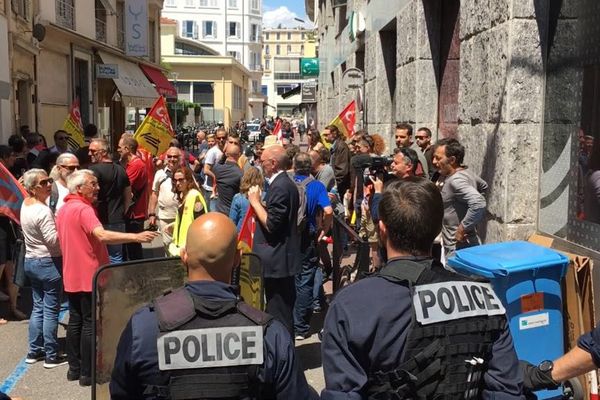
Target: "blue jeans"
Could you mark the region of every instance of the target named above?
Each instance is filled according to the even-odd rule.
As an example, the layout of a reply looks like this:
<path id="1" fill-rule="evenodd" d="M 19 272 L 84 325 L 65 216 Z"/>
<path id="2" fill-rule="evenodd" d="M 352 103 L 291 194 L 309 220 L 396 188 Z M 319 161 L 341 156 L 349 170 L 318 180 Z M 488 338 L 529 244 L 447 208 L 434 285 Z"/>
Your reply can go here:
<path id="1" fill-rule="evenodd" d="M 34 354 L 45 351 L 47 358 L 56 358 L 58 350 L 57 333 L 60 304 L 60 298 L 62 290 L 62 279 L 61 275 L 62 267 L 62 257 L 52 258 L 48 257 L 42 258 L 26 258 L 24 264 L 25 272 L 31 281 L 33 305 L 32 311 L 29 323 L 29 352 Z"/>
<path id="2" fill-rule="evenodd" d="M 318 257 L 314 241 L 311 242 L 303 253 L 302 266 L 302 270 L 295 276 L 296 284 L 296 300 L 294 308 L 294 329 L 296 335 L 302 335 L 306 336 L 309 332 L 310 326 L 310 320 L 313 310 L 313 290 L 316 272 L 318 268 Z"/>
<path id="3" fill-rule="evenodd" d="M 321 268 L 317 266 L 315 273 L 313 287 L 313 310 L 316 308 L 323 308 L 326 302 L 325 297 L 323 286 L 323 272 Z"/>
<path id="4" fill-rule="evenodd" d="M 111 264 L 121 263 L 124 261 L 123 244 L 116 245 L 107 245 L 109 255 L 109 259 Z M 106 224 L 103 226 L 105 230 L 120 232 L 126 232 L 124 221 L 123 223 Z"/>

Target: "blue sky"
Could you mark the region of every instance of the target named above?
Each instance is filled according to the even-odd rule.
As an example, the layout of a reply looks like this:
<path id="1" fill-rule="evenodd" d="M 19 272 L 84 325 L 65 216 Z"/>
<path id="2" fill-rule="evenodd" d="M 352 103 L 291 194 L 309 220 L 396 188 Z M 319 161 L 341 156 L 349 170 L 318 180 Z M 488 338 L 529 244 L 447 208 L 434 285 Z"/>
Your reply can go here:
<path id="1" fill-rule="evenodd" d="M 302 19 L 308 22 L 306 17 L 304 5 L 305 5 L 305 0 L 263 0 L 263 23 L 265 26 L 274 27 L 281 23 L 283 27 L 292 27 L 300 25 L 302 24 L 294 20 L 295 17 Z"/>

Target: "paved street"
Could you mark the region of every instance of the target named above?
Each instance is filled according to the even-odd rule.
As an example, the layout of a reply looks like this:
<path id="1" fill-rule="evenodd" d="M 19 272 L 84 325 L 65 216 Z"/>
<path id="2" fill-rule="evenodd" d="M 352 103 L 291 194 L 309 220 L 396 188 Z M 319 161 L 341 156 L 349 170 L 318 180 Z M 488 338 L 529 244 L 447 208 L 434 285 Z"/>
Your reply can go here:
<path id="1" fill-rule="evenodd" d="M 29 366 L 23 361 L 27 351 L 28 321 L 9 321 L 9 323 L 0 327 L 1 346 L 2 350 L 0 360 L 0 390 L 8 392 L 11 396 L 20 397 L 27 400 L 48 399 L 74 400 L 91 399 L 91 389 L 80 387 L 77 382 L 68 382 L 66 379 L 67 365 L 50 370 L 44 369 L 41 362 Z M 320 343 L 315 333 L 311 338 L 298 343 L 297 348 L 309 384 L 319 391 L 324 387 L 324 382 L 321 365 L 320 352 Z M 159 256 L 160 244 L 156 241 L 145 248 L 146 256 L 151 257 Z M 21 296 L 21 301 L 23 310 L 29 311 L 31 294 L 28 290 L 23 290 Z M 313 320 L 313 332 L 320 330 L 323 314 L 315 314 Z M 58 334 L 61 345 L 64 349 L 65 328 L 60 325 Z M 0 315 L 5 315 L 6 309 L 6 303 L 0 303 Z M 326 283 L 326 291 L 330 291 L 330 285 Z M 64 316 L 64 323 L 68 320 L 68 316 Z"/>

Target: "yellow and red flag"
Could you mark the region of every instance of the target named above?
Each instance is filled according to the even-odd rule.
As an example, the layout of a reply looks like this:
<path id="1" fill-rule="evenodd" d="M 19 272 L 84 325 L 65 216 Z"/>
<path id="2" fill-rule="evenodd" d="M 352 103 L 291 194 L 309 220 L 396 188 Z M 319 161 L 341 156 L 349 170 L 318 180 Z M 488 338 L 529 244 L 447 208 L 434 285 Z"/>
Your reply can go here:
<path id="1" fill-rule="evenodd" d="M 356 101 L 352 100 L 342 111 L 342 112 L 331 121 L 328 125 L 332 125 L 336 126 L 339 130 L 340 134 L 347 139 L 353 136 L 355 132 L 354 128 L 356 121 Z M 330 148 L 332 144 L 327 143 L 322 137 L 321 139 L 322 143 L 328 148 Z"/>
<path id="2" fill-rule="evenodd" d="M 74 150 L 84 146 L 84 139 L 83 126 L 81 118 L 80 105 L 79 100 L 77 97 L 73 102 L 70 108 L 69 113 L 63 124 L 62 128 L 68 135 L 68 143 L 70 148 Z"/>
<path id="3" fill-rule="evenodd" d="M 281 127 L 282 129 L 282 124 L 281 119 L 278 119 L 272 133 L 272 135 L 276 136 L 278 141 L 281 143 L 282 139 L 282 132 Z"/>
<path id="4" fill-rule="evenodd" d="M 254 233 L 256 228 L 256 221 L 255 212 L 252 206 L 249 206 L 246 214 L 243 221 L 242 226 L 238 235 L 238 249 L 241 249 L 244 253 L 248 253 L 252 252 L 253 242 Z"/>
<path id="5" fill-rule="evenodd" d="M 27 192 L 8 170 L 7 168 L 0 163 L 0 215 L 6 216 L 8 217 L 18 224 L 20 224 L 20 211 L 23 200 L 27 196 Z"/>
<path id="6" fill-rule="evenodd" d="M 134 137 L 140 146 L 154 156 L 158 156 L 166 152 L 174 135 L 165 100 L 161 95 L 156 101 L 149 112 L 135 132 Z"/>

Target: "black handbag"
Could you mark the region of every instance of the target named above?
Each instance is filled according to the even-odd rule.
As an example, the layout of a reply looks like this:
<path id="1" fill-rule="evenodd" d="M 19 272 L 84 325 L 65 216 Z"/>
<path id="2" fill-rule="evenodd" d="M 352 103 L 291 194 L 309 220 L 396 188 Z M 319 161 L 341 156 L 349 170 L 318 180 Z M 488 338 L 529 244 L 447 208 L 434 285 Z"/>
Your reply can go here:
<path id="1" fill-rule="evenodd" d="M 25 273 L 25 268 L 24 266 L 26 249 L 24 239 L 20 228 L 16 228 L 11 222 L 16 239 L 15 244 L 12 250 L 12 259 L 14 264 L 14 268 L 13 283 L 18 286 L 22 288 L 28 287 L 32 286 L 30 280 Z"/>

